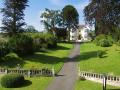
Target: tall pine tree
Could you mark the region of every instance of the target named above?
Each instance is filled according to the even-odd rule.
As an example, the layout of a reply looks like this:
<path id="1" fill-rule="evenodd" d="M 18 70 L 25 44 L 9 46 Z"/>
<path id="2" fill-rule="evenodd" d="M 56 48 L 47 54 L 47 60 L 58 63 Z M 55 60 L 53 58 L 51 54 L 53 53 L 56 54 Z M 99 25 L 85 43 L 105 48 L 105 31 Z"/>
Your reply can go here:
<path id="1" fill-rule="evenodd" d="M 10 36 L 15 35 L 15 34 L 23 31 L 22 26 L 26 25 L 25 24 L 24 19 L 24 11 L 27 5 L 28 1 L 29 0 L 4 0 L 4 8 L 1 9 L 2 14 L 3 12 L 3 16 L 2 25 L 3 23 L 2 31 L 8 33 Z"/>

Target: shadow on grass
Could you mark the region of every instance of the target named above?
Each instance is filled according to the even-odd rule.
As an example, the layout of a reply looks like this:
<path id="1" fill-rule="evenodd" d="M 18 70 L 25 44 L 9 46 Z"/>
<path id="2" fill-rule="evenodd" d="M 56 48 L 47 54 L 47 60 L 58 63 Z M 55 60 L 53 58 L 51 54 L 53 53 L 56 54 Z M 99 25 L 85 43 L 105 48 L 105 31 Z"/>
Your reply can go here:
<path id="1" fill-rule="evenodd" d="M 20 86 L 22 87 L 26 87 L 31 85 L 33 83 L 31 81 L 27 80 L 25 80 L 24 85 Z"/>
<path id="2" fill-rule="evenodd" d="M 57 48 L 49 49 L 51 50 L 55 50 L 53 51 L 60 50 L 69 50 L 70 48 L 62 46 L 57 46 Z"/>
<path id="3" fill-rule="evenodd" d="M 79 61 L 91 59 L 89 58 L 99 58 L 97 55 L 98 51 L 89 51 L 91 52 L 87 52 L 81 53 L 79 57 L 78 56 L 79 60 L 78 58 Z M 106 54 L 107 54 L 106 51 L 102 51 L 102 57 L 100 58 L 106 58 L 107 57 Z"/>
<path id="4" fill-rule="evenodd" d="M 13 60 L 5 60 L 0 62 L 0 67 L 9 68 L 16 68 L 18 63 L 19 65 L 20 63 L 21 67 L 26 63 L 21 59 L 22 60 L 11 59 Z"/>
<path id="5" fill-rule="evenodd" d="M 65 62 L 65 59 L 67 58 L 59 58 L 54 56 L 50 56 L 42 54 L 38 54 L 40 53 L 33 55 L 34 56 L 24 57 L 24 61 L 25 60 L 33 62 L 36 62 L 46 64 L 55 64 L 61 62 Z"/>
<path id="6" fill-rule="evenodd" d="M 66 62 L 64 61 L 68 58 L 67 57 L 65 58 L 61 58 L 53 56 L 45 55 L 44 53 L 48 53 L 49 52 L 44 52 L 42 53 L 44 54 L 39 53 L 33 54 L 35 55 L 28 56 L 24 56 L 23 55 L 22 60 L 13 60 L 15 59 L 11 60 L 8 60 L 0 61 L 0 67 L 5 68 L 16 68 L 18 63 L 19 64 L 21 65 L 22 68 L 26 63 L 25 61 L 27 60 L 28 61 L 40 63 L 47 64 L 55 64 L 61 62 Z M 55 49 L 52 49 L 50 50 L 55 52 L 57 50 L 67 50 L 71 49 L 63 46 L 59 46 Z"/>

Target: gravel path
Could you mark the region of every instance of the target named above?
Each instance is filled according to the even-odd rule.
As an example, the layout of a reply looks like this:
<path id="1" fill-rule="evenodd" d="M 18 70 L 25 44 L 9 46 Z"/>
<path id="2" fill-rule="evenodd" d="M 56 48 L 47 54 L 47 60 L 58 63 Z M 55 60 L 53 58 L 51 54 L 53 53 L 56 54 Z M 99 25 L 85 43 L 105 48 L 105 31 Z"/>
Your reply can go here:
<path id="1" fill-rule="evenodd" d="M 77 79 L 78 78 L 77 73 L 77 61 L 76 63 L 75 59 L 80 53 L 80 47 L 79 43 L 76 43 L 74 46 L 74 47 L 71 53 L 68 58 L 68 59 L 65 63 L 61 70 L 58 74 L 59 75 L 55 77 L 55 78 L 48 87 L 47 90 L 74 90 L 74 86 L 75 82 Z"/>

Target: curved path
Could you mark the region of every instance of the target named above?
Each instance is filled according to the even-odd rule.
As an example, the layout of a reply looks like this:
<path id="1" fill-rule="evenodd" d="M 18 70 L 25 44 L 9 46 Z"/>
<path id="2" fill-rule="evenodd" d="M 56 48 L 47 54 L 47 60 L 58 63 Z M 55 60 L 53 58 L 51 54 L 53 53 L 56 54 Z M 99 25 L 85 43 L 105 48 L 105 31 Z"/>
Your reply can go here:
<path id="1" fill-rule="evenodd" d="M 77 42 L 74 46 L 74 47 L 71 53 L 68 58 L 68 59 L 65 63 L 61 70 L 58 74 L 59 75 L 55 77 L 55 78 L 48 87 L 47 90 L 74 90 L 74 86 L 75 82 L 76 81 L 78 77 L 77 72 L 77 61 L 76 63 L 75 59 L 80 53 L 80 44 L 78 43 Z"/>

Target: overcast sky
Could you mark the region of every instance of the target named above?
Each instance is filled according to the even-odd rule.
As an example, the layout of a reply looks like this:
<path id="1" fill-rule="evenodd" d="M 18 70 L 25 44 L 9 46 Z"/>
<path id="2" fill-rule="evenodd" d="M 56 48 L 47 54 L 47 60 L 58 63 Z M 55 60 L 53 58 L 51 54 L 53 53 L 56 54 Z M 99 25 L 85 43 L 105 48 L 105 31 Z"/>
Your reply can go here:
<path id="1" fill-rule="evenodd" d="M 84 24 L 84 17 L 83 10 L 86 5 L 88 5 L 89 1 L 90 0 L 29 0 L 29 7 L 26 8 L 25 13 L 25 22 L 29 25 L 33 25 L 37 30 L 41 31 L 43 30 L 43 26 L 40 22 L 40 16 L 41 14 L 45 9 L 46 8 L 57 10 L 62 10 L 60 9 L 64 8 L 64 6 L 70 4 L 74 6 L 78 11 L 79 13 L 79 17 L 80 15 L 79 20 L 80 24 Z M 4 7 L 3 6 L 3 4 L 2 0 L 0 0 L 0 8 Z M 1 23 L 2 15 L 0 12 L 0 25 L 1 27 Z"/>

